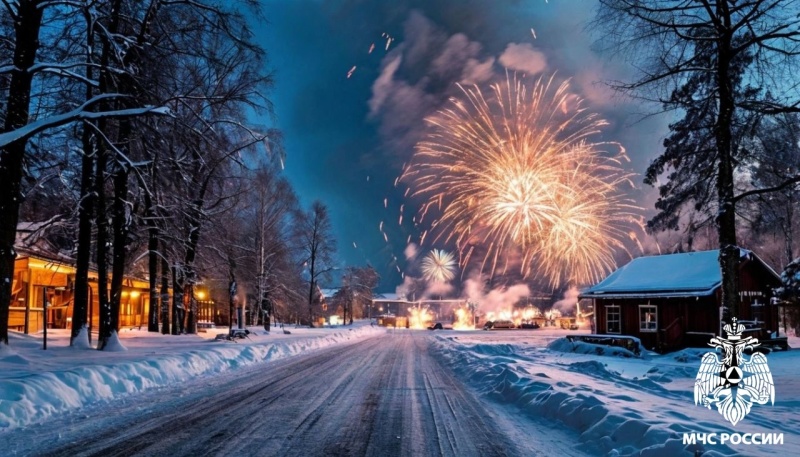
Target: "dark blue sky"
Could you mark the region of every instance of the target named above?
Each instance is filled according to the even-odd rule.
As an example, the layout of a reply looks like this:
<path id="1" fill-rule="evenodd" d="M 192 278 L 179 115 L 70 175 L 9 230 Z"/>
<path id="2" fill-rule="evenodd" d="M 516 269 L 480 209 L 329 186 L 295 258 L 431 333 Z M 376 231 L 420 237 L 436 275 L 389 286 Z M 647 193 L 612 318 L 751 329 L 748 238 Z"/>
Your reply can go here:
<path id="1" fill-rule="evenodd" d="M 423 118 L 443 106 L 449 96 L 457 95 L 456 82 L 484 85 L 505 74 L 506 69 L 520 73 L 571 78 L 573 90 L 587 101 L 585 105 L 611 122 L 602 139 L 622 143 L 631 157 L 630 170 L 640 174 L 658 152 L 666 121 L 654 117 L 641 121 L 639 114 L 647 109 L 620 101 L 598 81 L 625 76 L 627 68 L 593 52 L 586 25 L 597 2 L 564 0 L 395 0 L 264 0 L 264 13 L 269 23 L 254 25 L 258 41 L 266 48 L 276 84 L 271 96 L 277 116 L 276 125 L 284 133 L 287 156 L 285 171 L 306 207 L 317 198 L 329 206 L 338 243 L 338 257 L 343 264 L 362 265 L 369 261 L 382 275 L 381 290 L 392 291 L 402 280 L 392 259 L 398 258 L 400 269 L 413 275 L 415 266 L 406 262 L 403 253 L 408 235 L 419 235 L 410 220 L 415 208 L 393 184 L 423 131 Z M 648 186 L 633 193 L 640 206 L 651 209 L 656 193 Z M 403 228 L 397 224 L 401 204 L 406 204 Z M 378 229 L 382 220 L 389 243 Z M 394 38 L 387 51 L 385 33 Z M 353 65 L 356 71 L 346 78 Z M 425 250 L 441 246 L 422 246 Z"/>

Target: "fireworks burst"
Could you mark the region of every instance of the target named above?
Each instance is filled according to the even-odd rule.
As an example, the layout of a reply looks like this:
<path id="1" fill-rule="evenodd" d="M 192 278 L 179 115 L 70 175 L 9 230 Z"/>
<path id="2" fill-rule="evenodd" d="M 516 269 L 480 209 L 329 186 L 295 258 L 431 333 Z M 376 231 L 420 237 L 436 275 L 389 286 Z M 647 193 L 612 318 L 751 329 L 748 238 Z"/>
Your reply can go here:
<path id="1" fill-rule="evenodd" d="M 570 92 L 568 83 L 554 84 L 552 79 L 540 79 L 528 87 L 514 76 L 491 87 L 491 97 L 485 97 L 479 87 L 461 87 L 463 99 L 452 98 L 450 105 L 426 120 L 432 128 L 426 139 L 418 143 L 413 160 L 403 173 L 402 180 L 411 183 L 412 195 L 424 198 L 419 220 L 432 216 L 431 228 L 437 233 L 435 240 L 455 241 L 464 264 L 468 263 L 475 252 L 484 252 L 480 269 L 494 272 L 517 264 L 523 277 L 539 276 L 555 287 L 568 282 L 583 284 L 594 282 L 615 266 L 614 250 L 625 248 L 620 240 L 627 237 L 629 223 L 635 220 L 635 207 L 630 205 L 619 190 L 622 184 L 629 183 L 631 174 L 621 169 L 621 160 L 627 160 L 623 148 L 615 143 L 599 143 L 590 141 L 607 123 L 581 106 L 581 100 Z M 605 151 L 609 146 L 617 149 L 616 155 Z"/>
<path id="2" fill-rule="evenodd" d="M 454 279 L 454 271 L 456 263 L 454 257 L 451 253 L 441 250 L 434 249 L 428 253 L 422 262 L 422 268 L 423 278 L 429 281 L 441 282 L 443 283 Z"/>

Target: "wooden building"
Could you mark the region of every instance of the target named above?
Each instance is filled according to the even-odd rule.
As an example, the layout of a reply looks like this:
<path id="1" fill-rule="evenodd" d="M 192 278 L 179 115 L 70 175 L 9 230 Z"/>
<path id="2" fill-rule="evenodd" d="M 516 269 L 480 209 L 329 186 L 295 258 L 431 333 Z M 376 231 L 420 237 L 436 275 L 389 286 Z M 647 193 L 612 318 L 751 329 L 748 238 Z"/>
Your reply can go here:
<path id="1" fill-rule="evenodd" d="M 580 294 L 580 299 L 591 299 L 594 305 L 595 333 L 607 335 L 626 335 L 638 337 L 647 349 L 667 351 L 689 346 L 704 347 L 710 338 L 721 333 L 721 273 L 718 259 L 719 250 L 643 257 L 635 259 L 612 273 L 604 280 Z M 779 329 L 778 307 L 771 291 L 780 285 L 780 276 L 751 251 L 740 249 L 739 280 L 738 286 L 740 302 L 735 317 L 747 323 L 749 332 L 763 341 L 777 337 Z"/>
<path id="2" fill-rule="evenodd" d="M 39 252 L 31 252 L 18 248 L 12 285 L 12 294 L 9 312 L 9 329 L 29 333 L 33 333 L 43 330 L 46 320 L 48 328 L 70 328 L 73 312 L 74 283 L 75 269 L 70 263 L 70 259 L 66 259 L 55 256 L 48 256 Z M 149 285 L 144 281 L 132 278 L 125 278 L 121 300 L 119 321 L 121 327 L 146 326 L 149 309 Z M 89 281 L 90 330 L 99 328 L 99 300 L 96 292 L 98 273 L 90 270 Z M 45 318 L 45 301 L 47 305 L 47 314 Z"/>

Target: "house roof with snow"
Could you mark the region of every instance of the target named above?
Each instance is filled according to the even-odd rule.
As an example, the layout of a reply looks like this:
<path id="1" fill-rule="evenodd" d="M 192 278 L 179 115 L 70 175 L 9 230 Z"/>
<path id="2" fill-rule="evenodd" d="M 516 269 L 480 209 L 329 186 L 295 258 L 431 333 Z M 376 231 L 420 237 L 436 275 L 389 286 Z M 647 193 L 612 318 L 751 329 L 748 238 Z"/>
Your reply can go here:
<path id="1" fill-rule="evenodd" d="M 406 301 L 405 298 L 401 298 L 398 293 L 381 293 L 373 296 L 372 301 L 375 302 L 402 302 Z"/>
<path id="2" fill-rule="evenodd" d="M 612 273 L 601 282 L 580 294 L 580 298 L 632 298 L 709 296 L 721 285 L 721 272 L 718 258 L 719 250 L 641 257 L 635 259 Z M 766 264 L 751 251 L 740 249 L 740 253 L 743 259 L 758 262 L 772 275 L 779 280 L 779 276 Z"/>
<path id="3" fill-rule="evenodd" d="M 322 298 L 327 299 L 331 298 L 332 297 L 338 292 L 339 288 L 319 288 L 319 292 L 320 292 Z"/>

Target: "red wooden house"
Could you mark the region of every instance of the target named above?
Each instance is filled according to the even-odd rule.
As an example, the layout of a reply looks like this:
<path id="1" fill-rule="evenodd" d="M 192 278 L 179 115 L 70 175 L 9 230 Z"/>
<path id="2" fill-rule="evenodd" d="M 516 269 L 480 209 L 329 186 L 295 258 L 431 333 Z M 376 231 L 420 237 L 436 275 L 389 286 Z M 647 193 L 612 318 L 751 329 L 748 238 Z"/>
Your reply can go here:
<path id="1" fill-rule="evenodd" d="M 719 250 L 639 257 L 610 274 L 606 279 L 582 293 L 579 298 L 593 300 L 596 333 L 608 335 L 626 335 L 638 337 L 646 348 L 667 351 L 689 346 L 704 347 L 710 338 L 721 333 L 721 273 L 718 259 Z M 778 305 L 772 299 L 774 288 L 780 285 L 780 276 L 751 251 L 740 249 L 739 288 L 740 301 L 736 317 L 751 327 L 748 331 L 763 341 L 778 337 L 779 327 Z M 785 344 L 785 339 L 773 341 Z"/>

